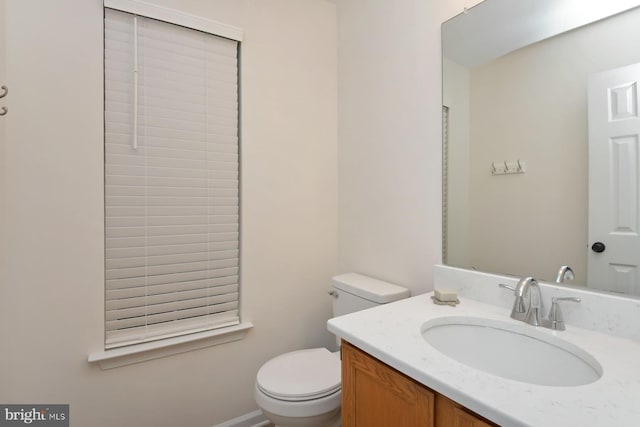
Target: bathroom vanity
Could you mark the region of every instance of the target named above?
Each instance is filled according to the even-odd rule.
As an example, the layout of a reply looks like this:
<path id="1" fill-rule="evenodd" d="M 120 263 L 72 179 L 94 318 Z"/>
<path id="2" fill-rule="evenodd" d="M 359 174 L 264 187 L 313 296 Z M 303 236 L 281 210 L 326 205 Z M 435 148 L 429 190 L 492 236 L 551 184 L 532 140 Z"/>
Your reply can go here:
<path id="1" fill-rule="evenodd" d="M 344 340 L 342 345 L 343 395 L 342 422 L 343 427 L 365 426 L 369 427 L 399 425 L 406 427 L 448 427 L 453 426 L 466 427 L 487 427 L 496 425 L 440 394 L 399 372 Z"/>
<path id="2" fill-rule="evenodd" d="M 437 266 L 434 285 L 441 288 L 445 282 L 458 292 L 460 303 L 457 307 L 434 305 L 430 293 L 329 320 L 328 329 L 346 341 L 343 347 L 343 420 L 345 426 L 403 425 L 520 426 L 640 426 L 640 411 L 635 396 L 640 395 L 640 340 L 623 325 L 637 325 L 640 302 L 623 298 L 546 284 L 541 285 L 545 305 L 554 296 L 573 296 L 582 298 L 582 303 L 570 306 L 565 312 L 566 331 L 558 331 L 532 326 L 510 318 L 513 293 L 497 286 L 500 282 L 514 286 L 516 279 Z M 469 337 L 451 335 L 457 344 L 469 346 L 461 356 L 430 338 L 429 331 L 442 325 L 449 326 L 466 323 L 477 329 Z M 497 338 L 485 337 L 483 330 L 497 331 Z M 581 370 L 565 375 L 582 362 L 587 377 Z M 532 342 L 510 341 L 515 336 Z M 528 349 L 526 354 L 512 352 Z M 633 317 L 621 318 L 625 312 Z M 561 360 L 566 352 L 570 359 Z M 460 328 L 454 327 L 449 330 L 455 332 Z M 447 338 L 448 331 L 440 336 Z"/>

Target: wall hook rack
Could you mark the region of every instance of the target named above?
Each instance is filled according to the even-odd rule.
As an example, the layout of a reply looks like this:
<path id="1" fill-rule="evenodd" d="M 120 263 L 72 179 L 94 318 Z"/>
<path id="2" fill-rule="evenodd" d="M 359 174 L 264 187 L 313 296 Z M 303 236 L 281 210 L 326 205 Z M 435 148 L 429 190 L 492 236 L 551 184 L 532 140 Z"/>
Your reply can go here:
<path id="1" fill-rule="evenodd" d="M 521 174 L 525 173 L 525 162 L 518 159 L 514 161 L 495 161 L 491 163 L 491 170 L 490 168 L 491 175 L 500 175 L 517 174 Z"/>

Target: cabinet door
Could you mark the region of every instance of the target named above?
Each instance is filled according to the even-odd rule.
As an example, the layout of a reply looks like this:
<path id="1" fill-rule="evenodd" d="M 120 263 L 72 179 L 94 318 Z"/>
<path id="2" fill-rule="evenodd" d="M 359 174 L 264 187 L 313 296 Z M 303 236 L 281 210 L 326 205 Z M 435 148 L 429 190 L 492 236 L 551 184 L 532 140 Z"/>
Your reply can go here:
<path id="1" fill-rule="evenodd" d="M 435 400 L 434 393 L 413 380 L 349 344 L 343 341 L 342 350 L 342 400 L 342 415 L 343 427 L 411 427 L 415 426 L 430 427 L 434 426 L 434 406 Z"/>
<path id="2" fill-rule="evenodd" d="M 435 427 L 493 427 L 495 425 L 470 412 L 460 405 L 443 396 L 438 394 L 436 397 L 436 420 Z"/>

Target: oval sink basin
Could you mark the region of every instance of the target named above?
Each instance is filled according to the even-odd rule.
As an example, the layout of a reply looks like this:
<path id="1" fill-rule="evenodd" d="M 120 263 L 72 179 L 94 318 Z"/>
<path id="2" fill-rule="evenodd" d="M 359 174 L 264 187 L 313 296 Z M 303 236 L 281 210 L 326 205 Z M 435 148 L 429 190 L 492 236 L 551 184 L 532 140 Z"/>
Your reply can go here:
<path id="1" fill-rule="evenodd" d="M 425 322 L 421 329 L 422 335 L 426 342 L 445 355 L 461 363 L 497 376 L 527 383 L 552 386 L 577 386 L 591 383 L 602 377 L 602 367 L 591 355 L 571 343 L 539 331 L 535 327 L 525 324 L 519 325 L 487 319 L 468 317 L 444 317 Z"/>

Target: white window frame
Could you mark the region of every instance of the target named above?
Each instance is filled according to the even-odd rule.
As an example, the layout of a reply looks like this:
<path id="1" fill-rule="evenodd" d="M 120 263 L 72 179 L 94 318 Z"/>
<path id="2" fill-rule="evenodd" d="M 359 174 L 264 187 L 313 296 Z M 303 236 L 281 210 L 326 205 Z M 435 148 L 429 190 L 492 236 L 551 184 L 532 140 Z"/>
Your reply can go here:
<path id="1" fill-rule="evenodd" d="M 94 352 L 89 355 L 89 362 L 99 363 L 103 369 L 107 369 L 153 359 L 192 350 L 242 339 L 253 326 L 250 322 L 242 322 L 237 325 L 187 334 L 101 351 Z M 242 41 L 243 31 L 239 28 L 193 15 L 144 2 L 135 0 L 104 0 L 104 7 L 134 14 L 174 24 L 238 41 Z"/>
<path id="2" fill-rule="evenodd" d="M 233 40 L 241 42 L 243 37 L 243 29 L 194 15 L 137 0 L 104 0 L 104 7 L 134 14 L 166 22 L 201 31 Z"/>

